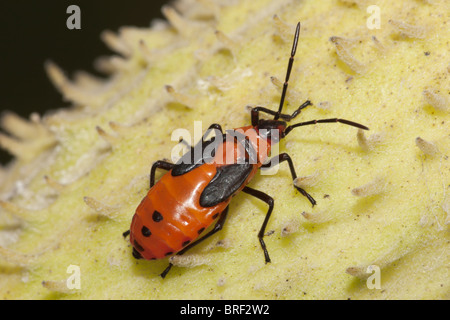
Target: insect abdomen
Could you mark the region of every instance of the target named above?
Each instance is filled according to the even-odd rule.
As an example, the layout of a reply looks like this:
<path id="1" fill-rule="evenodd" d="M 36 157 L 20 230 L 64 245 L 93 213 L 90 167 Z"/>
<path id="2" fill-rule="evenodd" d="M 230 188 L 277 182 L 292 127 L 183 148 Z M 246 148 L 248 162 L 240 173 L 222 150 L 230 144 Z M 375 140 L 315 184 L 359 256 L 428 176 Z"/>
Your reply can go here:
<path id="1" fill-rule="evenodd" d="M 208 208 L 204 208 L 199 205 L 199 196 L 204 187 L 208 184 L 216 169 L 208 165 L 197 168 L 181 176 L 174 177 L 169 173 L 165 174 L 151 189 L 138 207 L 132 221 L 130 241 L 141 257 L 145 259 L 160 259 L 176 253 L 195 240 L 205 229 L 209 227 L 220 214 L 228 203 Z"/>

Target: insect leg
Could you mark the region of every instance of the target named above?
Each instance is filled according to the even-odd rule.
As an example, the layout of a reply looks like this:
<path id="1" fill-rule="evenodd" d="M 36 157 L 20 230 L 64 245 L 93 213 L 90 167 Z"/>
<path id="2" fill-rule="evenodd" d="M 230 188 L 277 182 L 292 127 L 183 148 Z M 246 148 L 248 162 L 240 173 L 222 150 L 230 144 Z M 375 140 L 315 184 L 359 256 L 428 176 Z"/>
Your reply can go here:
<path id="1" fill-rule="evenodd" d="M 213 123 L 215 124 L 210 125 L 203 135 L 201 139 L 198 141 L 193 148 L 192 146 L 189 154 L 191 163 L 198 164 L 205 162 L 205 148 L 208 147 L 211 152 L 210 156 L 212 156 L 216 149 L 217 144 L 221 141 L 220 136 L 224 138 L 223 130 L 220 124 Z M 216 136 L 209 140 L 205 142 L 206 137 L 208 136 L 211 130 L 215 130 Z M 217 132 L 217 131 L 221 132 L 219 137 Z"/>
<path id="2" fill-rule="evenodd" d="M 222 135 L 223 135 L 223 130 L 220 124 L 217 124 L 215 123 L 211 125 L 210 126 L 205 133 L 202 138 L 202 141 L 204 141 L 204 140 L 208 134 L 209 134 L 210 130 L 214 129 L 219 130 Z"/>
<path id="3" fill-rule="evenodd" d="M 265 168 L 270 167 L 274 164 L 272 164 L 273 161 L 277 161 L 279 163 L 286 161 L 288 162 L 292 178 L 294 181 L 297 177 L 297 176 L 292 160 L 288 154 L 287 153 L 283 153 L 276 156 L 269 161 L 270 162 L 261 166 Z M 316 205 L 316 202 L 314 198 L 310 195 L 303 189 L 301 187 L 295 186 L 294 186 L 297 190 L 311 202 L 312 206 Z"/>
<path id="4" fill-rule="evenodd" d="M 208 238 L 214 234 L 222 229 L 224 225 L 228 212 L 228 206 L 227 206 L 222 213 L 219 218 L 213 229 L 206 234 L 201 238 L 188 245 L 181 250 L 175 255 L 181 255 L 185 253 L 185 252 Z M 163 279 L 164 278 L 173 266 L 170 262 L 168 266 L 160 275 Z"/>
<path id="5" fill-rule="evenodd" d="M 150 188 L 152 188 L 154 186 L 155 182 L 155 177 L 156 169 L 158 168 L 166 170 L 170 170 L 173 168 L 174 164 L 164 161 L 160 160 L 158 161 L 156 161 L 152 166 L 150 176 Z"/>
<path id="6" fill-rule="evenodd" d="M 266 227 L 274 207 L 274 202 L 273 198 L 266 194 L 258 190 L 250 188 L 246 186 L 247 187 L 244 187 L 242 191 L 255 197 L 265 202 L 269 205 L 269 209 L 266 215 L 263 223 L 258 234 L 258 238 L 261 246 L 263 250 L 265 258 L 265 262 L 267 263 L 271 262 L 265 243 L 263 239 L 265 232 Z"/>
<path id="7" fill-rule="evenodd" d="M 301 110 L 312 104 L 309 100 L 307 100 L 294 111 L 291 115 L 287 114 L 279 114 L 276 112 L 272 110 L 262 107 L 258 107 L 252 108 L 251 113 L 251 117 L 252 125 L 254 126 L 258 125 L 259 119 L 259 112 L 262 112 L 275 116 L 278 114 L 278 117 L 284 120 L 289 122 L 301 113 Z"/>
<path id="8" fill-rule="evenodd" d="M 220 131 L 220 132 L 223 136 L 223 130 L 220 124 L 214 123 L 215 124 L 211 124 L 207 130 L 205 132 L 202 137 L 202 138 L 197 144 L 194 148 L 198 146 L 199 145 L 204 143 L 207 136 L 209 135 L 210 131 L 215 129 L 216 130 Z"/>

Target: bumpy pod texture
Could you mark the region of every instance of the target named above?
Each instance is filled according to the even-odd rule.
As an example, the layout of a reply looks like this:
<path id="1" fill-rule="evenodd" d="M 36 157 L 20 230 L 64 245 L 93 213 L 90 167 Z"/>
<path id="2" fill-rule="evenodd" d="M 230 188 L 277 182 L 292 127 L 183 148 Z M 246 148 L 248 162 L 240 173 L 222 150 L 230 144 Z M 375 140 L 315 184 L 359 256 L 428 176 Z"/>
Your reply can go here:
<path id="1" fill-rule="evenodd" d="M 46 298 L 233 299 L 249 298 L 276 299 L 449 298 L 449 225 L 450 204 L 449 67 L 450 12 L 447 1 L 378 1 L 375 7 L 365 0 L 294 1 L 290 0 L 232 1 L 204 1 L 184 0 L 162 9 L 168 21 L 156 21 L 151 28 L 124 27 L 116 32 L 104 32 L 103 39 L 118 55 L 98 60 L 97 67 L 111 76 L 105 82 L 81 72 L 69 77 L 52 61 L 45 64 L 50 78 L 73 107 L 41 116 L 33 115 L 27 121 L 11 113 L 3 115 L 1 125 L 10 135 L 0 135 L 0 145 L 16 156 L 14 162 L 0 170 L 0 297 L 5 298 Z M 234 198 L 230 207 L 230 215 L 224 230 L 172 262 L 176 265 L 164 281 L 158 276 L 169 261 L 138 261 L 132 258 L 130 245 L 122 237 L 140 200 L 147 192 L 150 165 L 158 159 L 169 158 L 176 143 L 170 136 L 177 127 L 194 131 L 194 121 L 202 121 L 203 129 L 216 122 L 229 129 L 250 123 L 247 105 L 260 105 L 276 109 L 296 22 L 302 21 L 301 36 L 287 96 L 286 112 L 291 112 L 307 98 L 314 104 L 303 111 L 299 120 L 340 117 L 366 124 L 371 130 L 365 133 L 341 124 L 325 124 L 295 129 L 279 147 L 291 155 L 300 177 L 295 181 L 315 197 L 319 204 L 313 208 L 293 187 L 288 168 L 282 165 L 277 175 L 257 176 L 250 186 L 275 197 L 275 209 L 264 237 L 273 262 L 266 265 L 256 236 L 267 209 L 265 204 L 242 193 Z"/>

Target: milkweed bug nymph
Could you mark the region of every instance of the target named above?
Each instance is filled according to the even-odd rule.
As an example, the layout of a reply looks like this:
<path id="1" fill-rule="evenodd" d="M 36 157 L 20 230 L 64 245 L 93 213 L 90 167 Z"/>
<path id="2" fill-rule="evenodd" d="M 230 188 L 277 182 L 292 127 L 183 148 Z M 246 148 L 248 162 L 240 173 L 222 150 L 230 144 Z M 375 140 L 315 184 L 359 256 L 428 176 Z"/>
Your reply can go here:
<path id="1" fill-rule="evenodd" d="M 212 124 L 197 145 L 193 147 L 175 164 L 165 161 L 156 161 L 152 166 L 150 174 L 150 189 L 137 208 L 132 220 L 130 230 L 124 233 L 124 236 L 130 235 L 130 241 L 133 247 L 133 256 L 138 259 L 161 259 L 175 254 L 181 255 L 223 228 L 227 217 L 229 204 L 233 197 L 241 191 L 259 199 L 268 205 L 268 210 L 259 232 L 258 237 L 266 263 L 271 262 L 263 237 L 274 206 L 274 201 L 272 197 L 260 191 L 247 186 L 259 169 L 269 167 L 274 163 L 287 162 L 293 181 L 297 176 L 292 159 L 287 153 L 281 153 L 269 159 L 271 147 L 283 139 L 295 128 L 322 123 L 339 123 L 367 130 L 366 126 L 344 119 L 333 118 L 307 121 L 290 125 L 286 124 L 297 117 L 311 102 L 307 101 L 302 104 L 291 114 L 282 113 L 290 76 L 297 47 L 300 30 L 300 23 L 298 23 L 296 29 L 278 109 L 274 111 L 263 107 L 255 107 L 251 109 L 251 125 L 227 131 L 224 135 L 222 128 L 219 124 Z M 303 189 L 294 185 L 297 190 L 310 201 L 312 205 L 316 205 L 314 198 Z M 155 183 L 155 173 L 158 168 L 168 171 Z M 274 117 L 270 120 L 260 119 L 260 112 Z M 171 262 L 161 275 L 164 279 L 172 266 Z M 205 140 L 212 129 L 216 132 L 215 137 Z M 212 153 L 199 152 L 200 156 L 196 155 L 199 148 L 203 151 L 210 147 Z M 227 156 L 232 153 L 234 156 L 230 162 Z M 214 227 L 205 232 L 214 222 Z"/>

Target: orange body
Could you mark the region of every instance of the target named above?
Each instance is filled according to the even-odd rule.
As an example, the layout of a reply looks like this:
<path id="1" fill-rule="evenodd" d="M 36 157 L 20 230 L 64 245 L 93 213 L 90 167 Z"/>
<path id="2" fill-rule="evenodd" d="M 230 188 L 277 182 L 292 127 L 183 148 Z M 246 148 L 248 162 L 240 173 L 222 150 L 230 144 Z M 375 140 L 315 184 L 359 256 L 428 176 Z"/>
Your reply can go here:
<path id="1" fill-rule="evenodd" d="M 179 176 L 172 176 L 171 171 L 167 172 L 149 191 L 138 207 L 132 221 L 130 231 L 130 241 L 144 259 L 160 259 L 176 253 L 197 239 L 201 233 L 205 230 L 215 221 L 228 205 L 232 197 L 246 186 L 266 159 L 270 150 L 270 143 L 259 137 L 258 132 L 251 126 L 236 129 L 248 136 L 249 141 L 256 152 L 258 158 L 246 180 L 232 196 L 216 205 L 211 207 L 202 207 L 199 200 L 203 190 L 215 176 L 218 168 L 222 166 L 237 163 L 238 159 L 242 159 L 248 156 L 241 144 L 233 140 L 222 143 L 217 149 L 213 161 L 203 164 L 189 172 Z"/>

